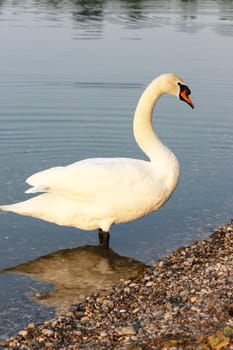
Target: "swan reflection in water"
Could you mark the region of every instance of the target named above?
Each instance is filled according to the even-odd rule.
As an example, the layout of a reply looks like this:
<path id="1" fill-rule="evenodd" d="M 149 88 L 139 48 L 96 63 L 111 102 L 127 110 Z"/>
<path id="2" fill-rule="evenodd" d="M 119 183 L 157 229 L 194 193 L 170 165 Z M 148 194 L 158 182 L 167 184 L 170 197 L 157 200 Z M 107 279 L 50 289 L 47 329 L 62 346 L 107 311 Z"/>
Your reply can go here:
<path id="1" fill-rule="evenodd" d="M 132 258 L 121 256 L 109 248 L 101 246 L 85 246 L 76 248 L 61 250 L 17 266 L 3 271 L 5 273 L 9 273 L 25 275 L 34 280 L 47 283 L 54 287 L 53 291 L 43 290 L 37 291 L 33 297 L 33 301 L 48 307 L 54 307 L 59 314 L 68 310 L 70 305 L 81 302 L 88 296 L 104 289 L 109 289 L 113 286 L 119 283 L 121 279 L 125 280 L 140 277 L 143 273 L 146 267 L 143 263 Z"/>

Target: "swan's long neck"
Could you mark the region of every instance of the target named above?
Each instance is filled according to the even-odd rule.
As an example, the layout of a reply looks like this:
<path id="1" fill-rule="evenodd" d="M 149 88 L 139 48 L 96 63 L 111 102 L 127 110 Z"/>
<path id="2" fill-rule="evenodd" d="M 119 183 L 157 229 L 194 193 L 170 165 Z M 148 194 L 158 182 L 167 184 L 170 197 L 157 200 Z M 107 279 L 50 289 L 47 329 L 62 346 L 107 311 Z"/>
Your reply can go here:
<path id="1" fill-rule="evenodd" d="M 134 122 L 133 126 L 135 139 L 139 146 L 142 150 L 149 158 L 152 162 L 155 161 L 157 162 L 167 156 L 171 151 L 160 141 L 153 128 L 152 122 L 153 110 L 157 101 L 160 97 L 166 93 L 164 86 L 161 84 L 159 79 L 155 79 L 146 89 L 141 96 L 135 111 L 134 118 Z"/>

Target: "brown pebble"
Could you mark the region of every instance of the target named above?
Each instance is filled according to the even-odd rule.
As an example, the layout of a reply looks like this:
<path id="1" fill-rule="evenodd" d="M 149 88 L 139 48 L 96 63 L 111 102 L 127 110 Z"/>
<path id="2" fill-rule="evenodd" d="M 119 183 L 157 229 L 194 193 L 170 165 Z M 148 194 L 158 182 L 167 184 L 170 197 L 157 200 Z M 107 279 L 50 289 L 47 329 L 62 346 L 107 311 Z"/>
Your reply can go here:
<path id="1" fill-rule="evenodd" d="M 106 331 L 101 331 L 100 334 L 101 337 L 105 337 L 109 335 L 108 334 Z"/>
<path id="2" fill-rule="evenodd" d="M 28 332 L 27 330 L 26 330 L 22 330 L 18 332 L 19 335 L 25 338 L 26 336 L 27 338 Z"/>
<path id="3" fill-rule="evenodd" d="M 197 298 L 195 297 L 191 297 L 190 300 L 191 303 L 195 303 L 197 300 Z"/>
<path id="4" fill-rule="evenodd" d="M 34 329 L 36 327 L 34 323 L 29 323 L 27 327 L 27 329 Z"/>
<path id="5" fill-rule="evenodd" d="M 49 329 L 42 329 L 42 334 L 48 337 L 53 336 L 54 333 L 55 332 Z"/>
<path id="6" fill-rule="evenodd" d="M 122 327 L 121 330 L 122 334 L 127 335 L 136 335 L 136 331 L 134 327 L 132 326 L 124 326 L 126 327 Z"/>

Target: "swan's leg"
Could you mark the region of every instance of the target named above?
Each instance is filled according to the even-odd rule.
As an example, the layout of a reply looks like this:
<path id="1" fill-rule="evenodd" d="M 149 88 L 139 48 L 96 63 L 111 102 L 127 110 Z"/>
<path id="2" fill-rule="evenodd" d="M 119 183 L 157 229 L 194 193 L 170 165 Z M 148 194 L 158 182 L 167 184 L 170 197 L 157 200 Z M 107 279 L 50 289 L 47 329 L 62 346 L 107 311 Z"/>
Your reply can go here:
<path id="1" fill-rule="evenodd" d="M 99 234 L 99 244 L 106 247 L 109 247 L 109 242 L 110 236 L 109 232 L 106 232 L 101 229 L 100 228 L 98 232 Z"/>

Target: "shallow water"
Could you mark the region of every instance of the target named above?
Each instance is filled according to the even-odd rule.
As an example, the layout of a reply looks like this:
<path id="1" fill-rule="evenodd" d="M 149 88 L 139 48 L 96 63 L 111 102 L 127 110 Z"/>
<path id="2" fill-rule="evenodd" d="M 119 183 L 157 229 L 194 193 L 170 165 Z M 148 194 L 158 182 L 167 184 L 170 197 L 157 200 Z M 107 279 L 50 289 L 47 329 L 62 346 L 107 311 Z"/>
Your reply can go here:
<path id="1" fill-rule="evenodd" d="M 27 198 L 24 179 L 34 172 L 51 166 L 68 164 L 83 158 L 103 156 L 120 156 L 144 158 L 134 141 L 132 133 L 132 117 L 138 97 L 148 82 L 161 73 L 174 71 L 186 80 L 192 91 L 192 99 L 196 107 L 194 111 L 171 97 L 164 97 L 158 104 L 155 114 L 155 127 L 160 137 L 176 154 L 181 164 L 182 174 L 178 188 L 169 202 L 158 212 L 138 221 L 113 227 L 111 233 L 111 248 L 119 254 L 150 263 L 179 246 L 189 244 L 194 240 L 203 238 L 211 228 L 229 221 L 232 217 L 233 198 L 232 194 L 233 148 L 232 126 L 233 92 L 232 50 L 233 30 L 233 2 L 211 1 L 145 1 L 141 2 L 117 1 L 98 1 L 94 8 L 91 1 L 82 5 L 74 1 L 49 2 L 28 0 L 17 3 L 13 1 L 1 1 L 0 6 L 0 43 L 1 47 L 0 64 L 0 116 L 1 204 L 12 203 Z M 83 232 L 72 228 L 60 227 L 34 219 L 1 212 L 0 241 L 0 269 L 8 268 L 63 249 L 97 244 L 96 232 Z M 30 281 L 26 276 L 0 275 L 0 310 L 2 317 L 0 324 L 0 337 L 5 338 L 11 328 L 12 332 L 31 321 L 38 321 L 52 315 L 54 311 L 35 304 L 27 299 L 37 289 L 47 288 L 42 284 Z"/>

